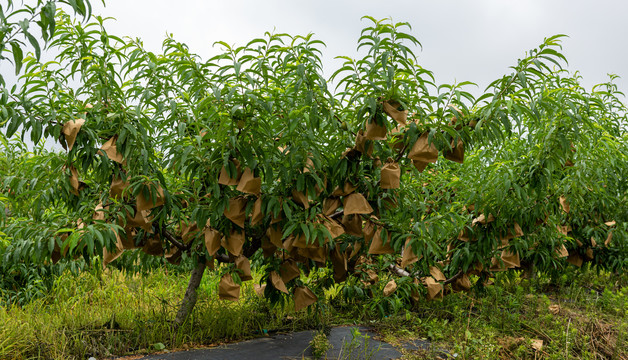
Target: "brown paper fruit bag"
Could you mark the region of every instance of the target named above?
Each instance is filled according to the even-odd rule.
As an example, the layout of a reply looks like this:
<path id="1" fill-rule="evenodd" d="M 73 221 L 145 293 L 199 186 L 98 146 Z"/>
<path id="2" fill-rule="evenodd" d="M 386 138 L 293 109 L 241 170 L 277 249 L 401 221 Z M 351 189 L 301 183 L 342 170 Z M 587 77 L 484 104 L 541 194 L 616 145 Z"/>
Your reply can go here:
<path id="1" fill-rule="evenodd" d="M 309 209 L 309 201 L 307 195 L 306 195 L 302 192 L 298 191 L 294 188 L 292 191 L 292 197 L 295 203 L 302 205 L 305 209 Z"/>
<path id="2" fill-rule="evenodd" d="M 261 298 L 262 297 L 264 296 L 264 293 L 267 285 L 265 284 L 260 285 L 258 284 L 254 284 L 254 290 L 257 296 Z"/>
<path id="3" fill-rule="evenodd" d="M 401 169 L 398 163 L 394 162 L 393 159 L 389 158 L 388 162 L 382 167 L 381 172 L 381 176 L 380 187 L 383 189 L 398 189 L 400 186 L 400 181 Z"/>
<path id="4" fill-rule="evenodd" d="M 288 290 L 287 290 L 286 286 L 281 277 L 275 270 L 270 273 L 270 277 L 271 283 L 275 289 L 276 289 L 287 294 L 288 294 Z"/>
<path id="5" fill-rule="evenodd" d="M 512 253 L 511 251 L 504 249 L 501 254 L 501 258 L 506 266 L 510 269 L 520 267 L 520 258 L 519 253 Z"/>
<path id="6" fill-rule="evenodd" d="M 563 211 L 566 213 L 569 213 L 570 211 L 570 205 L 565 196 L 560 196 L 559 198 L 559 202 Z"/>
<path id="7" fill-rule="evenodd" d="M 430 272 L 431 277 L 432 277 L 437 281 L 445 281 L 447 280 L 445 276 L 439 268 L 435 266 L 430 266 L 429 270 Z"/>
<path id="8" fill-rule="evenodd" d="M 260 197 L 255 201 L 251 215 L 250 225 L 253 226 L 257 225 L 259 223 L 263 220 L 264 216 L 262 212 L 262 198 Z"/>
<path id="9" fill-rule="evenodd" d="M 413 160 L 413 164 L 416 169 L 420 172 L 423 172 L 429 163 L 428 162 L 424 162 L 420 160 Z"/>
<path id="10" fill-rule="evenodd" d="M 70 177 L 69 175 L 70 189 L 71 193 L 75 195 L 75 196 L 79 196 L 79 182 L 78 173 L 76 168 L 72 166 L 70 166 Z"/>
<path id="11" fill-rule="evenodd" d="M 356 136 L 354 149 L 368 156 L 369 157 L 371 157 L 373 152 L 374 147 L 373 142 L 368 140 L 364 131 L 364 130 L 360 129 L 357 133 Z"/>
<path id="12" fill-rule="evenodd" d="M 581 267 L 583 263 L 583 259 L 579 254 L 574 252 L 575 253 L 570 253 L 567 259 L 567 262 L 578 267 Z"/>
<path id="13" fill-rule="evenodd" d="M 116 240 L 117 238 L 116 247 L 113 251 L 110 252 L 105 246 L 103 249 L 103 266 L 106 267 L 107 265 L 115 260 L 123 253 L 124 249 L 120 238 L 116 232 Z M 59 251 L 58 246 L 55 241 L 55 250 Z M 59 252 L 58 256 L 60 259 L 60 254 Z M 53 258 L 53 262 L 55 262 L 54 260 Z"/>
<path id="14" fill-rule="evenodd" d="M 128 188 L 131 184 L 127 181 L 124 181 L 120 178 L 122 177 L 114 176 L 112 180 L 112 182 L 110 186 L 110 192 L 109 190 L 110 197 L 122 199 L 122 197 L 124 190 Z"/>
<path id="15" fill-rule="evenodd" d="M 399 102 L 392 100 L 388 100 L 383 102 L 383 111 L 389 116 L 393 119 L 399 124 L 404 126 L 407 125 L 408 110 L 397 110 L 401 106 Z"/>
<path id="16" fill-rule="evenodd" d="M 397 285 L 394 279 L 391 279 L 385 286 L 383 293 L 384 296 L 387 297 L 391 295 L 396 291 L 397 287 Z"/>
<path id="17" fill-rule="evenodd" d="M 464 274 L 459 278 L 452 284 L 452 287 L 454 291 L 468 291 L 471 287 L 471 283 L 469 278 L 468 275 Z"/>
<path id="18" fill-rule="evenodd" d="M 271 243 L 269 239 L 266 236 L 262 238 L 261 243 L 262 253 L 265 258 L 269 258 L 273 256 L 278 248 L 272 243 Z"/>
<path id="19" fill-rule="evenodd" d="M 419 259 L 417 255 L 414 252 L 411 245 L 410 244 L 410 239 L 409 237 L 406 241 L 404 249 L 402 255 L 401 267 L 404 268 L 418 261 Z"/>
<path id="20" fill-rule="evenodd" d="M 116 144 L 118 136 L 116 135 L 110 139 L 102 145 L 101 150 L 103 151 L 98 151 L 99 154 L 102 155 L 104 150 L 108 158 L 114 161 L 123 165 L 126 165 L 126 161 L 124 159 L 122 153 L 118 152 Z"/>
<path id="21" fill-rule="evenodd" d="M 240 168 L 240 162 L 236 159 L 231 159 L 230 161 L 235 165 L 236 169 L 236 173 L 234 178 L 231 178 L 228 173 L 227 169 L 223 166 L 220 171 L 218 183 L 222 185 L 238 185 L 240 178 L 242 175 Z"/>
<path id="22" fill-rule="evenodd" d="M 318 215 L 319 221 L 328 231 L 330 233 L 331 239 L 335 239 L 344 234 L 345 232 L 343 226 L 334 220 L 326 216 L 322 215 Z M 326 238 L 325 243 L 329 242 Z"/>
<path id="23" fill-rule="evenodd" d="M 231 274 L 227 274 L 223 275 L 219 283 L 219 299 L 221 300 L 238 301 L 240 294 L 240 285 L 236 284 L 233 279 Z"/>
<path id="24" fill-rule="evenodd" d="M 277 226 L 272 225 L 267 229 L 266 234 L 272 244 L 279 248 L 283 248 L 282 237 L 282 230 Z"/>
<path id="25" fill-rule="evenodd" d="M 444 156 L 447 159 L 462 164 L 464 160 L 464 145 L 460 137 L 455 145 L 453 138 L 451 144 L 452 149 L 450 150 L 445 151 Z"/>
<path id="26" fill-rule="evenodd" d="M 409 158 L 415 161 L 419 161 L 426 164 L 429 163 L 435 163 L 438 158 L 438 151 L 433 143 L 430 144 L 428 138 L 430 132 L 425 132 L 418 138 L 409 152 L 408 157 Z M 423 171 L 420 168 L 419 171 Z M 416 168 L 416 162 L 415 165 Z"/>
<path id="27" fill-rule="evenodd" d="M 443 285 L 435 280 L 434 278 L 430 277 L 426 277 L 424 281 L 428 291 L 428 294 L 427 299 L 429 300 L 433 300 L 437 298 L 443 298 L 444 291 Z"/>
<path id="28" fill-rule="evenodd" d="M 381 126 L 376 123 L 375 120 L 372 119 L 366 122 L 366 130 L 365 135 L 366 139 L 371 140 L 385 140 L 387 135 L 387 131 L 386 126 Z"/>
<path id="29" fill-rule="evenodd" d="M 234 230 L 232 229 L 228 238 L 224 237 L 221 240 L 221 244 L 228 252 L 234 256 L 241 256 L 242 250 L 245 240 L 245 235 L 243 230 Z"/>
<path id="30" fill-rule="evenodd" d="M 295 261 L 291 259 L 287 259 L 289 260 L 284 261 L 280 267 L 280 275 L 284 283 L 287 283 L 296 278 L 300 277 L 300 271 Z"/>
<path id="31" fill-rule="evenodd" d="M 261 177 L 255 177 L 251 169 L 247 167 L 244 171 L 239 181 L 236 189 L 241 192 L 256 195 L 260 194 L 261 188 Z"/>
<path id="32" fill-rule="evenodd" d="M 331 194 L 332 197 L 345 196 L 346 196 L 354 192 L 357 188 L 357 186 L 355 186 L 351 183 L 347 181 L 347 182 L 344 183 L 343 187 L 337 186 Z"/>
<path id="33" fill-rule="evenodd" d="M 67 143 L 68 151 L 72 150 L 74 144 L 79 131 L 84 123 L 85 123 L 85 119 L 79 118 L 78 119 L 70 120 L 63 125 L 62 131 L 65 137 L 66 143 Z"/>
<path id="34" fill-rule="evenodd" d="M 152 227 L 152 220 L 149 215 L 151 213 L 147 210 L 141 211 L 136 211 L 132 217 L 130 213 L 126 213 L 127 226 L 139 227 L 147 231 L 151 231 Z"/>
<path id="35" fill-rule="evenodd" d="M 147 196 L 144 195 L 144 190 L 140 191 L 137 196 L 137 200 L 136 204 L 138 211 L 149 210 L 162 205 L 165 203 L 165 198 L 164 191 L 161 185 L 157 184 L 156 187 L 152 185 L 146 186 L 148 191 Z"/>
<path id="36" fill-rule="evenodd" d="M 339 198 L 335 197 L 329 197 L 323 201 L 323 207 L 322 212 L 323 214 L 328 216 L 333 214 L 342 204 L 341 200 Z"/>
<path id="37" fill-rule="evenodd" d="M 235 260 L 235 264 L 237 268 L 240 272 L 239 276 L 242 281 L 246 281 L 254 279 L 253 278 L 251 274 L 250 262 L 249 259 L 242 255 L 239 255 Z"/>
<path id="38" fill-rule="evenodd" d="M 344 227 L 346 233 L 355 236 L 362 236 L 362 219 L 360 215 L 344 215 L 342 219 L 342 224 Z"/>
<path id="39" fill-rule="evenodd" d="M 245 210 L 247 203 L 247 199 L 243 197 L 239 197 L 235 198 L 229 199 L 229 203 L 228 208 L 225 209 L 223 214 L 230 220 L 241 228 L 244 228 L 246 217 Z"/>
<path id="40" fill-rule="evenodd" d="M 348 270 L 346 253 L 340 251 L 337 246 L 331 253 L 331 260 L 333 267 L 333 274 L 334 280 L 337 284 L 343 281 L 347 278 L 347 270 Z"/>
<path id="41" fill-rule="evenodd" d="M 298 248 L 298 254 L 303 257 L 314 261 L 320 263 L 325 263 L 327 259 L 327 254 L 326 247 L 319 247 L 313 248 L 310 247 L 306 248 Z"/>
<path id="42" fill-rule="evenodd" d="M 300 310 L 309 306 L 313 304 L 318 300 L 316 296 L 309 288 L 305 287 L 297 287 L 294 291 L 294 295 L 295 311 L 300 311 Z"/>
<path id="43" fill-rule="evenodd" d="M 209 227 L 204 229 L 204 234 L 205 244 L 208 252 L 210 256 L 215 256 L 221 246 L 222 234 L 217 230 Z"/>
<path id="44" fill-rule="evenodd" d="M 357 193 L 353 193 L 343 198 L 344 215 L 363 214 L 369 214 L 373 212 L 372 208 L 366 199 L 362 194 Z"/>
<path id="45" fill-rule="evenodd" d="M 147 254 L 155 256 L 162 256 L 164 253 L 160 236 L 158 234 L 154 234 L 149 236 L 145 239 L 144 245 L 142 251 Z"/>
<path id="46" fill-rule="evenodd" d="M 368 254 L 391 254 L 395 252 L 391 245 L 391 241 L 390 236 L 387 240 L 386 244 L 383 243 L 383 239 L 381 237 L 382 228 L 378 227 L 374 235 L 369 247 Z"/>

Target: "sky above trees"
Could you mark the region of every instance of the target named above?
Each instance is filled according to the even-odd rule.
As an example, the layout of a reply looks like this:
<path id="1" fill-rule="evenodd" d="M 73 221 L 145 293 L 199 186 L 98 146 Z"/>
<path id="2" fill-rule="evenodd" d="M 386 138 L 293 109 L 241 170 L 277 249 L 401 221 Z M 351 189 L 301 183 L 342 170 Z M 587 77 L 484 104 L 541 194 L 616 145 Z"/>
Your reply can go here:
<path id="1" fill-rule="evenodd" d="M 435 72 L 437 82 L 474 81 L 480 86 L 476 93 L 484 89 L 489 82 L 509 72 L 508 67 L 524 56 L 526 51 L 539 45 L 545 38 L 560 33 L 570 36 L 563 41 L 563 52 L 569 61 L 569 70 L 581 72 L 585 89 L 608 80 L 607 74 L 612 73 L 623 77 L 617 81 L 621 90 L 628 90 L 628 49 L 623 40 L 628 33 L 628 23 L 624 18 L 628 10 L 628 3 L 614 0 L 585 1 L 562 0 L 548 1 L 542 0 L 520 1 L 488 0 L 417 1 L 409 2 L 393 0 L 385 1 L 289 1 L 273 0 L 267 1 L 237 0 L 227 1 L 107 0 L 106 7 L 94 1 L 94 13 L 117 18 L 108 22 L 107 27 L 111 33 L 141 38 L 149 50 L 159 51 L 166 33 L 172 33 L 177 40 L 188 44 L 192 50 L 205 58 L 220 51 L 211 44 L 220 40 L 231 44 L 242 45 L 267 31 L 301 34 L 312 32 L 328 45 L 324 53 L 326 73 L 330 74 L 341 63 L 333 57 L 340 55 L 356 56 L 356 42 L 365 23 L 359 19 L 365 14 L 378 18 L 391 17 L 396 21 L 408 21 L 413 27 L 413 33 L 423 45 L 423 50 L 418 52 L 420 65 Z"/>

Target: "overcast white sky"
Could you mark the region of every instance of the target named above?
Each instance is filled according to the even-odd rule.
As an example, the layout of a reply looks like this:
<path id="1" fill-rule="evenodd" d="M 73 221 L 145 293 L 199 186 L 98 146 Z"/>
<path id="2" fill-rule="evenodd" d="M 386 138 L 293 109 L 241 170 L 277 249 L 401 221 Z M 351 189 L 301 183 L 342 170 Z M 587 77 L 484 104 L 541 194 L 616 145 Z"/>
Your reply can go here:
<path id="1" fill-rule="evenodd" d="M 545 37 L 561 33 L 570 36 L 563 41 L 563 51 L 569 61 L 569 70 L 580 70 L 586 88 L 607 80 L 609 72 L 623 77 L 618 82 L 620 90 L 628 91 L 628 19 L 628 2 L 619 0 L 598 0 L 594 1 L 572 0 L 485 0 L 343 1 L 339 0 L 299 1 L 272 0 L 266 1 L 241 0 L 213 1 L 189 0 L 107 0 L 104 8 L 94 0 L 94 13 L 117 18 L 106 26 L 111 33 L 141 38 L 148 50 L 159 51 L 165 33 L 172 33 L 177 40 L 187 43 L 192 51 L 206 58 L 217 50 L 211 47 L 215 41 L 221 40 L 231 44 L 242 45 L 267 31 L 301 34 L 313 33 L 327 44 L 325 52 L 325 67 L 328 74 L 338 66 L 333 57 L 339 55 L 355 55 L 356 41 L 365 22 L 359 19 L 365 14 L 378 18 L 391 17 L 396 21 L 406 21 L 412 24 L 414 34 L 423 45 L 423 51 L 417 51 L 421 65 L 435 73 L 438 82 L 474 81 L 483 88 L 491 81 L 510 71 L 507 67 L 513 65 L 526 51 L 539 45 Z"/>

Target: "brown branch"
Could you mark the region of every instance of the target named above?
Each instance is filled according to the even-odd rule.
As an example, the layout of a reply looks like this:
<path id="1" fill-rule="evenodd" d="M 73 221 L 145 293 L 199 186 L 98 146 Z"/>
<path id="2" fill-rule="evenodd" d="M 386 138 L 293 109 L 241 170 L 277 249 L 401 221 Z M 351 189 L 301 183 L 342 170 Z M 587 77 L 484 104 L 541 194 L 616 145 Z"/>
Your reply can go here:
<path id="1" fill-rule="evenodd" d="M 186 245 L 182 243 L 174 237 L 171 233 L 164 229 L 161 230 L 162 234 L 169 242 L 180 250 L 182 251 L 186 251 L 190 250 L 192 243 Z"/>

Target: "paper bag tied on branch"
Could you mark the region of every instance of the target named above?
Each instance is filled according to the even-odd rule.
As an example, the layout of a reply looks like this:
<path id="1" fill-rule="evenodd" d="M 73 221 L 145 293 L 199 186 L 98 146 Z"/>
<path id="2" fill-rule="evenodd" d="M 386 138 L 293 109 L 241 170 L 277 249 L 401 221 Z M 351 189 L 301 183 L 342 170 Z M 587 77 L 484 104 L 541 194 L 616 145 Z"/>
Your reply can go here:
<path id="1" fill-rule="evenodd" d="M 284 282 L 281 277 L 276 271 L 272 271 L 270 274 L 271 285 L 272 284 L 274 288 L 288 295 L 288 291 Z"/>
<path id="2" fill-rule="evenodd" d="M 357 193 L 353 193 L 344 197 L 343 202 L 344 211 L 344 215 L 363 214 L 369 214 L 373 212 L 372 208 L 366 199 L 362 194 Z"/>
<path id="3" fill-rule="evenodd" d="M 229 200 L 228 208 L 224 209 L 224 215 L 235 224 L 239 226 L 240 228 L 244 228 L 246 217 L 245 210 L 247 202 L 246 198 L 242 197 L 236 197 L 238 198 L 233 198 Z"/>
<path id="4" fill-rule="evenodd" d="M 227 274 L 223 275 L 219 283 L 219 299 L 223 300 L 236 301 L 239 299 L 240 293 L 240 285 L 236 284 L 233 279 L 231 274 Z"/>
<path id="5" fill-rule="evenodd" d="M 155 256 L 162 256 L 164 253 L 162 244 L 160 236 L 157 234 L 152 234 L 145 239 L 144 246 L 142 247 L 142 251 L 147 254 Z"/>
<path id="6" fill-rule="evenodd" d="M 339 198 L 335 197 L 329 197 L 324 200 L 323 203 L 322 213 L 327 216 L 332 215 L 342 204 L 341 200 Z"/>
<path id="7" fill-rule="evenodd" d="M 398 163 L 394 162 L 393 158 L 389 158 L 386 164 L 382 167 L 381 172 L 381 176 L 380 187 L 383 189 L 396 189 L 400 187 L 400 183 L 401 169 Z"/>
<path id="8" fill-rule="evenodd" d="M 150 185 L 146 185 L 144 189 L 138 193 L 136 203 L 138 211 L 149 210 L 159 206 L 164 205 L 165 201 L 165 197 L 163 188 L 158 184 L 155 185 L 151 184 Z"/>
<path id="9" fill-rule="evenodd" d="M 354 149 L 368 156 L 369 157 L 371 157 L 373 152 L 374 147 L 373 142 L 368 140 L 364 131 L 364 130 L 360 129 L 357 133 L 356 136 Z"/>
<path id="10" fill-rule="evenodd" d="M 245 240 L 245 235 L 243 230 L 234 230 L 232 229 L 228 238 L 223 237 L 221 241 L 221 245 L 231 254 L 234 256 L 241 256 L 242 250 Z"/>
<path id="11" fill-rule="evenodd" d="M 425 164 L 425 167 L 429 163 L 435 163 L 438 158 L 438 151 L 433 143 L 431 145 L 429 142 L 429 132 L 425 132 L 416 141 L 411 149 L 408 154 L 408 158 Z"/>
<path id="12" fill-rule="evenodd" d="M 241 192 L 256 195 L 260 194 L 261 188 L 261 177 L 255 177 L 251 169 L 247 167 L 244 171 L 239 181 L 236 189 Z"/>
<path id="13" fill-rule="evenodd" d="M 79 194 L 79 185 L 80 187 L 77 169 L 73 166 L 70 166 L 70 176 L 69 174 L 70 189 L 71 193 L 78 197 Z"/>
<path id="14" fill-rule="evenodd" d="M 272 225 L 267 229 L 266 234 L 272 244 L 279 248 L 283 248 L 282 237 L 282 231 L 280 227 Z"/>
<path id="15" fill-rule="evenodd" d="M 362 219 L 360 215 L 344 215 L 342 219 L 342 224 L 344 227 L 346 233 L 355 236 L 362 236 Z"/>
<path id="16" fill-rule="evenodd" d="M 295 311 L 300 311 L 300 310 L 309 306 L 313 304 L 318 300 L 316 296 L 309 288 L 305 287 L 296 287 L 294 291 L 294 295 Z"/>
<path id="17" fill-rule="evenodd" d="M 372 120 L 367 120 L 366 125 L 366 130 L 365 135 L 366 139 L 371 140 L 386 140 L 387 131 L 386 126 L 382 126 L 377 124 L 374 119 L 370 119 Z"/>
<path id="18" fill-rule="evenodd" d="M 402 268 L 405 268 L 410 265 L 418 261 L 419 259 L 417 255 L 414 252 L 410 243 L 410 239 L 409 237 L 406 241 L 402 256 L 401 265 Z"/>
<path id="19" fill-rule="evenodd" d="M 263 253 L 264 258 L 268 258 L 272 257 L 277 249 L 277 247 L 273 244 L 272 244 L 268 238 L 269 237 L 263 237 L 261 241 L 262 255 Z"/>
<path id="20" fill-rule="evenodd" d="M 329 231 L 331 238 L 331 239 L 335 239 L 344 234 L 345 232 L 343 226 L 338 223 L 334 220 L 330 218 L 326 217 L 322 217 L 321 221 L 325 228 Z"/>
<path id="21" fill-rule="evenodd" d="M 320 263 L 325 263 L 327 259 L 327 251 L 325 246 L 318 247 L 312 248 L 313 247 L 303 248 L 298 248 L 298 254 L 303 257 L 314 261 Z"/>
<path id="22" fill-rule="evenodd" d="M 354 192 L 357 188 L 357 186 L 355 186 L 351 183 L 347 181 L 347 183 L 346 181 L 341 189 L 338 185 L 331 194 L 332 197 L 345 196 L 346 196 Z"/>
<path id="23" fill-rule="evenodd" d="M 239 275 L 241 280 L 244 281 L 252 280 L 253 278 L 251 274 L 250 262 L 249 259 L 242 255 L 241 255 L 236 258 L 235 262 L 236 268 L 241 271 Z"/>
<path id="24" fill-rule="evenodd" d="M 433 300 L 437 298 L 443 298 L 443 285 L 430 276 L 425 278 L 424 282 L 427 288 L 428 292 L 427 300 Z"/>
<path id="25" fill-rule="evenodd" d="M 116 135 L 110 139 L 102 145 L 101 150 L 103 150 L 98 152 L 101 156 L 103 152 L 106 153 L 108 158 L 114 161 L 123 165 L 126 165 L 126 160 L 124 160 L 122 153 L 119 152 L 116 145 L 118 136 Z"/>
<path id="26" fill-rule="evenodd" d="M 334 280 L 337 284 L 343 281 L 347 278 L 347 273 L 348 267 L 346 253 L 340 251 L 337 245 L 336 247 L 331 253 L 331 260 L 333 267 L 333 274 Z"/>
<path id="27" fill-rule="evenodd" d="M 310 205 L 309 206 L 309 201 L 307 195 L 302 192 L 298 191 L 294 188 L 292 191 L 292 197 L 295 202 L 296 203 L 301 205 L 306 209 L 308 209 Z"/>
<path id="28" fill-rule="evenodd" d="M 462 164 L 464 160 L 464 145 L 461 139 L 459 137 L 458 140 L 455 144 L 453 138 L 450 145 L 452 149 L 450 150 L 445 151 L 444 156 L 447 159 Z"/>
<path id="29" fill-rule="evenodd" d="M 141 211 L 135 210 L 133 217 L 130 213 L 126 213 L 126 222 L 127 226 L 138 227 L 143 229 L 146 231 L 152 231 L 152 220 L 149 215 L 149 211 L 145 210 Z"/>
<path id="30" fill-rule="evenodd" d="M 369 247 L 368 254 L 391 254 L 395 252 L 391 245 L 391 240 L 389 235 L 385 245 L 381 236 L 382 228 L 378 227 L 373 237 Z"/>
<path id="31" fill-rule="evenodd" d="M 446 281 L 446 277 L 445 276 L 439 268 L 435 266 L 430 266 L 429 270 L 430 272 L 431 277 L 432 277 L 437 281 Z"/>
<path id="32" fill-rule="evenodd" d="M 208 252 L 210 256 L 215 256 L 221 246 L 222 234 L 217 230 L 209 227 L 204 229 L 204 234 L 205 244 Z"/>
<path id="33" fill-rule="evenodd" d="M 68 151 L 71 151 L 75 142 L 77 136 L 82 126 L 85 122 L 85 119 L 79 118 L 78 119 L 70 120 L 63 125 L 62 131 L 65 137 L 66 143 L 67 143 Z"/>
<path id="34" fill-rule="evenodd" d="M 392 100 L 388 100 L 383 102 L 383 109 L 385 113 L 393 119 L 399 124 L 404 126 L 407 125 L 408 110 L 398 110 L 401 106 L 399 102 Z"/>
<path id="35" fill-rule="evenodd" d="M 240 179 L 242 175 L 240 168 L 240 162 L 236 159 L 229 160 L 234 164 L 236 170 L 235 177 L 230 177 L 227 169 L 223 166 L 220 171 L 218 183 L 222 185 L 238 185 Z"/>
<path id="36" fill-rule="evenodd" d="M 255 201 L 251 215 L 250 225 L 253 226 L 257 225 L 259 223 L 263 220 L 264 216 L 262 212 L 262 198 L 260 197 Z"/>
<path id="37" fill-rule="evenodd" d="M 291 259 L 284 261 L 280 267 L 280 275 L 284 283 L 287 283 L 292 280 L 300 276 L 300 271 L 295 261 Z"/>
<path id="38" fill-rule="evenodd" d="M 115 198 L 122 199 L 123 194 L 124 190 L 130 186 L 130 183 L 127 181 L 123 181 L 121 177 L 117 176 L 113 176 L 112 182 L 110 186 L 110 192 L 109 190 L 110 197 Z"/>

